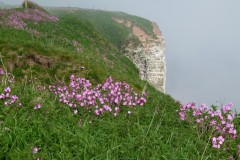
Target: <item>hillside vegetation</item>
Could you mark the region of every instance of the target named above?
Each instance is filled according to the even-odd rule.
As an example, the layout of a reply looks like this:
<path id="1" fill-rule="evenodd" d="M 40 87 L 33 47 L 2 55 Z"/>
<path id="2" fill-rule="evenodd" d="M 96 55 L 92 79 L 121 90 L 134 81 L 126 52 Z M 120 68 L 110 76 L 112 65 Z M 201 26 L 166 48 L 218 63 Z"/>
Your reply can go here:
<path id="1" fill-rule="evenodd" d="M 58 8 L 49 10 L 53 15 L 33 9 L 24 10 L 20 9 L 0 10 L 0 58 L 1 62 L 0 77 L 1 81 L 0 90 L 0 136 L 0 159 L 75 159 L 179 159 L 224 159 L 231 156 L 237 157 L 237 142 L 233 141 L 229 147 L 232 149 L 222 153 L 215 149 L 209 141 L 209 129 L 201 130 L 190 121 L 182 121 L 177 111 L 181 105 L 168 95 L 158 92 L 144 81 L 139 80 L 138 71 L 130 60 L 123 55 L 119 50 L 121 44 L 129 34 L 128 30 L 113 20 L 112 17 L 121 17 L 132 21 L 151 34 L 150 21 L 123 13 L 80 9 L 70 10 Z"/>
<path id="2" fill-rule="evenodd" d="M 131 31 L 124 26 L 123 25 L 119 25 L 114 19 L 115 18 L 120 18 L 126 20 L 124 21 L 129 21 L 133 24 L 131 25 L 136 25 L 143 29 L 146 33 L 150 35 L 155 36 L 153 32 L 152 22 L 143 18 L 126 14 L 127 13 L 119 12 L 109 12 L 98 10 L 81 9 L 71 8 L 67 9 L 69 8 L 64 9 L 51 9 L 49 10 L 50 12 L 59 16 L 75 16 L 75 18 L 88 21 L 91 23 L 95 30 L 102 34 L 104 37 L 114 45 L 119 48 L 124 44 L 124 42 L 131 32 Z"/>

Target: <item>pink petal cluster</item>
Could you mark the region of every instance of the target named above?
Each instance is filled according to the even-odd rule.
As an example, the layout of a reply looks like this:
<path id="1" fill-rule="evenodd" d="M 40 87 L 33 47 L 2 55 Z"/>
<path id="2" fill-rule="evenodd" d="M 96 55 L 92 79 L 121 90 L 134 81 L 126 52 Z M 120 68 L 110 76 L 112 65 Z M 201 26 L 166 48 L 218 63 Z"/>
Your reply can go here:
<path id="1" fill-rule="evenodd" d="M 20 30 L 26 29 L 28 22 L 32 22 L 33 24 L 37 24 L 41 22 L 57 22 L 59 19 L 57 17 L 49 15 L 49 14 L 39 10 L 35 9 L 29 9 L 22 11 L 18 11 L 14 9 L 9 9 L 11 10 L 1 10 L 0 13 L 0 26 L 9 26 L 14 28 Z M 38 32 L 36 31 L 30 31 L 32 30 L 28 31 L 31 32 L 35 34 Z"/>
<path id="2" fill-rule="evenodd" d="M 41 158 L 37 157 L 36 159 L 35 157 L 41 150 L 41 148 L 35 147 L 36 146 L 32 147 L 31 146 L 33 157 L 35 160 L 41 160 Z"/>
<path id="3" fill-rule="evenodd" d="M 240 156 L 240 144 L 238 144 L 238 153 Z"/>
<path id="4" fill-rule="evenodd" d="M 60 102 L 68 105 L 69 107 L 74 108 L 74 113 L 77 114 L 77 110 L 81 109 L 83 107 L 90 112 L 92 112 L 96 115 L 100 115 L 105 112 L 109 112 L 116 116 L 120 111 L 122 107 L 129 107 L 134 108 L 138 105 L 139 106 L 143 106 L 146 102 L 146 93 L 142 96 L 138 95 L 126 82 L 114 82 L 112 78 L 110 77 L 106 80 L 104 84 L 99 84 L 95 87 L 93 87 L 89 80 L 80 77 L 76 78 L 73 74 L 70 77 L 70 82 L 68 86 L 59 81 L 57 85 L 49 86 L 50 91 L 51 91 L 59 97 Z M 129 115 L 132 112 L 128 112 Z"/>
<path id="5" fill-rule="evenodd" d="M 36 104 L 34 107 L 35 110 L 39 109 L 43 106 L 40 104 Z"/>
<path id="6" fill-rule="evenodd" d="M 11 88 L 10 87 L 6 87 L 3 92 L 3 93 L 0 94 L 0 99 L 6 100 L 4 101 L 4 105 L 8 106 L 13 104 L 18 100 L 18 96 L 14 95 L 11 94 Z"/>
<path id="7" fill-rule="evenodd" d="M 33 154 L 37 154 L 41 149 L 42 148 L 32 147 L 32 152 Z"/>
<path id="8" fill-rule="evenodd" d="M 21 19 L 15 15 L 11 14 L 13 15 L 8 16 L 7 19 L 6 23 L 7 25 L 12 27 L 16 29 L 24 29 L 27 25 L 27 23 L 26 23 Z"/>
<path id="9" fill-rule="evenodd" d="M 199 128 L 207 130 L 210 128 L 212 128 L 214 132 L 213 131 L 212 138 L 212 147 L 220 149 L 222 144 L 223 145 L 225 141 L 229 141 L 237 138 L 237 130 L 236 130 L 234 125 L 233 120 L 236 116 L 230 110 L 233 105 L 231 102 L 229 104 L 224 106 L 220 109 L 208 109 L 208 107 L 204 104 L 199 107 L 196 107 L 194 103 L 189 103 L 185 105 L 181 105 L 179 110 L 178 113 L 180 117 L 181 120 L 186 120 L 195 123 L 195 125 Z"/>
<path id="10" fill-rule="evenodd" d="M 225 139 L 221 136 L 217 137 L 219 138 L 213 137 L 212 140 L 213 148 L 220 148 L 223 143 Z"/>
<path id="11" fill-rule="evenodd" d="M 4 75 L 5 73 L 4 69 L 0 68 L 0 75 Z"/>

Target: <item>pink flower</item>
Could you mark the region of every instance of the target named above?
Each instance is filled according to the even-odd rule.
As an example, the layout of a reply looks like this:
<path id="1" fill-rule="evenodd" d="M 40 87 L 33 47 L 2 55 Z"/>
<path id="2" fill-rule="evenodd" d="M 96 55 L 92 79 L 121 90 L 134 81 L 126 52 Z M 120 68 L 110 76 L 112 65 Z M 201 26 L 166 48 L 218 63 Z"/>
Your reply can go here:
<path id="1" fill-rule="evenodd" d="M 226 121 L 222 120 L 221 122 L 222 124 L 226 124 Z"/>
<path id="2" fill-rule="evenodd" d="M 181 120 L 185 120 L 185 113 L 183 112 L 179 112 L 180 118 Z"/>
<path id="3" fill-rule="evenodd" d="M 225 139 L 221 136 L 220 135 L 217 139 L 219 142 L 219 144 L 223 144 L 223 143 Z"/>
<path id="4" fill-rule="evenodd" d="M 4 75 L 5 73 L 4 69 L 0 68 L 0 75 Z"/>
<path id="5" fill-rule="evenodd" d="M 202 104 L 199 109 L 200 109 L 201 113 L 202 112 L 206 110 L 207 110 L 207 105 L 206 104 Z"/>
<path id="6" fill-rule="evenodd" d="M 215 116 L 219 116 L 222 115 L 221 111 L 219 110 L 215 111 L 214 114 Z"/>
<path id="7" fill-rule="evenodd" d="M 9 87 L 8 87 L 4 89 L 4 92 L 9 93 L 11 92 L 11 88 Z"/>
<path id="8" fill-rule="evenodd" d="M 228 104 L 229 107 L 232 107 L 233 105 L 232 101 L 231 103 L 230 101 Z"/>
<path id="9" fill-rule="evenodd" d="M 32 150 L 33 154 L 37 154 L 41 149 L 42 148 L 32 147 Z"/>
<path id="10" fill-rule="evenodd" d="M 196 119 L 196 122 L 199 123 L 201 122 L 201 119 Z"/>
<path id="11" fill-rule="evenodd" d="M 102 109 L 104 108 L 101 108 L 99 110 L 101 114 L 104 110 Z"/>
<path id="12" fill-rule="evenodd" d="M 70 80 L 74 80 L 75 78 L 74 74 L 73 76 L 72 74 L 70 77 Z"/>
<path id="13" fill-rule="evenodd" d="M 227 118 L 231 123 L 233 120 L 233 115 L 232 114 L 228 114 L 227 117 Z"/>
<path id="14" fill-rule="evenodd" d="M 214 121 L 213 119 L 210 123 L 211 126 L 215 125 L 216 123 L 215 119 Z"/>
<path id="15" fill-rule="evenodd" d="M 226 113 L 230 110 L 230 106 L 223 106 L 222 110 L 223 110 L 224 113 Z"/>
<path id="16" fill-rule="evenodd" d="M 99 110 L 95 110 L 95 114 L 97 115 L 101 115 L 100 114 Z"/>
<path id="17" fill-rule="evenodd" d="M 42 107 L 41 104 L 36 104 L 34 107 L 35 111 L 37 109 L 40 109 Z"/>
<path id="18" fill-rule="evenodd" d="M 208 114 L 212 116 L 210 117 L 214 117 L 215 115 L 213 111 L 211 110 L 207 112 L 209 113 Z"/>
<path id="19" fill-rule="evenodd" d="M 74 110 L 74 114 L 77 114 L 78 112 L 78 110 Z"/>
<path id="20" fill-rule="evenodd" d="M 238 144 L 238 154 L 240 154 L 240 144 Z"/>

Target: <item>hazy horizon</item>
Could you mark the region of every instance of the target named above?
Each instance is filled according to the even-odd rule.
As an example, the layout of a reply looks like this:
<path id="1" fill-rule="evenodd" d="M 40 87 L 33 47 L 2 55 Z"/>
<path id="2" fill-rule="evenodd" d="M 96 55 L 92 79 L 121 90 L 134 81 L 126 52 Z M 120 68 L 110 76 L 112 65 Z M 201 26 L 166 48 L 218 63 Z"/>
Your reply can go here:
<path id="1" fill-rule="evenodd" d="M 240 108 L 240 86 L 238 85 L 240 81 L 240 76 L 238 73 L 240 55 L 238 53 L 240 49 L 240 31 L 239 33 L 240 23 L 239 19 L 240 11 L 240 1 L 236 0 L 231 0 L 227 1 L 223 0 L 204 0 L 200 1 L 188 0 L 184 0 L 180 1 L 176 0 L 151 0 L 147 1 L 139 0 L 133 0 L 129 1 L 125 0 L 120 1 L 98 0 L 71 0 L 67 1 L 59 0 L 52 1 L 42 0 L 31 0 L 43 6 L 70 7 L 90 8 L 115 11 L 122 11 L 131 14 L 143 17 L 156 22 L 163 33 L 166 43 L 166 48 L 165 52 L 167 64 L 167 84 L 166 89 L 167 93 L 183 103 L 194 102 L 198 104 L 205 103 L 209 105 L 212 104 L 228 103 L 230 101 L 234 103 L 236 107 Z M 13 5 L 20 5 L 23 0 L 0 0 L 0 2 Z"/>

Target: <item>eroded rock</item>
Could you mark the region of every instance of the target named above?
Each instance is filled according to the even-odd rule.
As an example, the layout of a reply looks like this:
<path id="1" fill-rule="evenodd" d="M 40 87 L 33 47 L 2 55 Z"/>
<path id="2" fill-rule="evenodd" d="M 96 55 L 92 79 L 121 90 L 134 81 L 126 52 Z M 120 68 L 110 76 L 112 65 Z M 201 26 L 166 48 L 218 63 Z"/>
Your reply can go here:
<path id="1" fill-rule="evenodd" d="M 128 21 L 118 18 L 113 18 L 115 21 L 119 23 L 124 25 L 132 30 L 132 35 L 129 35 L 129 37 L 134 36 L 138 39 L 140 43 L 137 43 L 132 40 L 133 41 L 127 41 L 127 43 L 124 48 L 125 55 L 130 58 L 139 70 L 139 75 L 142 80 L 146 80 L 147 81 L 158 90 L 165 93 L 166 77 L 166 65 L 164 51 L 165 49 L 165 45 L 164 38 L 161 32 L 156 23 L 152 22 L 153 29 L 153 33 L 154 33 L 156 37 L 153 36 L 146 33 L 144 30 Z"/>

